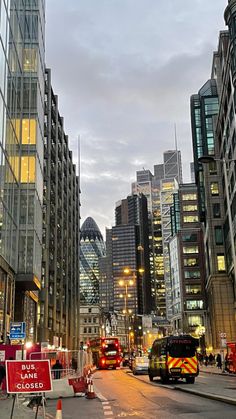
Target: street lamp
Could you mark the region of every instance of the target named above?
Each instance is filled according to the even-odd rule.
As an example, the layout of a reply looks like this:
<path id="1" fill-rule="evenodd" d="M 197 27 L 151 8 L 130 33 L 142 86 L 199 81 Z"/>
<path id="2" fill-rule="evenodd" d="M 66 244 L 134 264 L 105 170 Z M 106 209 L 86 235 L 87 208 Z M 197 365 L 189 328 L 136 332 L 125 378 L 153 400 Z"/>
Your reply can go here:
<path id="1" fill-rule="evenodd" d="M 123 279 L 119 281 L 119 284 L 120 286 L 125 288 L 125 290 L 124 294 L 121 293 L 119 294 L 120 298 L 124 298 L 124 308 L 123 313 L 125 316 L 125 328 L 126 342 L 128 347 L 128 351 L 130 351 L 130 347 L 129 330 L 128 324 L 129 322 L 129 314 L 133 313 L 132 312 L 132 310 L 128 309 L 128 298 L 132 297 L 130 293 L 128 293 L 128 287 L 134 285 L 134 281 L 133 280 Z"/>
<path id="2" fill-rule="evenodd" d="M 227 163 L 234 162 L 236 162 L 236 160 L 232 159 L 221 159 L 215 158 L 212 156 L 206 155 L 199 158 L 198 159 L 199 162 L 204 164 L 208 164 L 210 163 L 220 161 L 223 165 L 223 170 L 225 186 L 226 198 L 227 207 L 229 224 L 230 239 L 231 247 L 232 258 L 234 271 L 234 288 L 236 291 L 236 260 L 234 244 L 234 235 L 232 217 L 232 216 L 229 193 L 229 186 L 227 174 Z"/>

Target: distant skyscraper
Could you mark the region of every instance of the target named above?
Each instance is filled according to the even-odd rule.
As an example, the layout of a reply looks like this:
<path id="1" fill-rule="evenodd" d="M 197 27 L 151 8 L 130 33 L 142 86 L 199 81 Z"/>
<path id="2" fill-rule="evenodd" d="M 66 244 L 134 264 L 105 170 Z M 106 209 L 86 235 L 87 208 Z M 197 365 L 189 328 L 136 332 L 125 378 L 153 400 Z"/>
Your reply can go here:
<path id="1" fill-rule="evenodd" d="M 114 312 L 114 287 L 112 267 L 112 229 L 106 229 L 106 256 L 99 258 L 100 288 L 100 304 L 102 309 L 106 312 Z"/>
<path id="2" fill-rule="evenodd" d="M 164 179 L 175 179 L 179 182 L 177 183 L 182 183 L 182 169 L 181 156 L 181 152 L 178 150 L 169 150 L 164 152 L 163 156 L 164 160 Z"/>
<path id="3" fill-rule="evenodd" d="M 80 299 L 81 303 L 88 304 L 95 304 L 99 303 L 99 270 L 98 261 L 100 257 L 105 256 L 105 247 L 102 235 L 96 223 L 92 217 L 88 217 L 84 222 L 81 228 L 80 243 Z"/>

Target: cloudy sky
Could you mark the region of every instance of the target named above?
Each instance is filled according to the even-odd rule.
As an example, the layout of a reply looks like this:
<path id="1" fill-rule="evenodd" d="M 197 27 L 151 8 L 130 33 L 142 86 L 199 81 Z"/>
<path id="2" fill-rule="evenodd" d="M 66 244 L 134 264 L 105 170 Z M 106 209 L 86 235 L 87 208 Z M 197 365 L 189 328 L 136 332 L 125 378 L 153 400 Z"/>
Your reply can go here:
<path id="1" fill-rule="evenodd" d="M 77 160 L 77 136 L 81 136 L 81 208 L 82 222 L 88 216 L 92 216 L 104 234 L 104 227 L 113 225 L 115 202 L 129 194 L 131 182 L 135 180 L 136 171 L 143 168 L 153 170 L 153 164 L 162 163 L 163 151 L 174 148 L 174 123 L 177 127 L 178 146 L 182 153 L 184 180 L 190 181 L 189 163 L 192 159 L 189 101 L 190 95 L 197 92 L 210 76 L 212 55 L 217 46 L 219 30 L 225 29 L 223 14 L 228 0 L 47 0 L 46 25 L 46 46 L 47 66 L 51 68 L 54 90 L 59 96 L 60 114 L 64 116 L 66 132 L 69 136 L 75 164 Z"/>

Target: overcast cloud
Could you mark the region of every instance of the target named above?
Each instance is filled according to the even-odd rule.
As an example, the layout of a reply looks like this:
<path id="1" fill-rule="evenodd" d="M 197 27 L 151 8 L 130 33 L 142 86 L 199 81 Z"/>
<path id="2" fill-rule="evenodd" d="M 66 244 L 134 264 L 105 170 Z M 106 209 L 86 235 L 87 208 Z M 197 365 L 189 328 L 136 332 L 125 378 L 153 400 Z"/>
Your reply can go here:
<path id="1" fill-rule="evenodd" d="M 182 154 L 184 181 L 190 181 L 189 163 L 192 159 L 191 132 L 189 104 L 190 95 L 197 92 L 210 76 L 213 50 L 217 47 L 219 30 L 225 29 L 223 14 L 228 0 L 47 0 L 46 23 L 46 46 L 47 66 L 52 68 L 53 89 L 59 97 L 60 114 L 64 116 L 66 132 L 69 136 L 75 164 L 77 160 L 77 136 L 81 135 L 81 208 L 82 222 L 88 216 L 92 216 L 104 234 L 104 227 L 113 225 L 115 202 L 130 194 L 131 182 L 135 180 L 136 172 L 144 167 L 153 171 L 153 164 L 162 163 L 162 155 L 165 150 L 174 148 L 174 123 L 177 125 L 178 146 Z"/>

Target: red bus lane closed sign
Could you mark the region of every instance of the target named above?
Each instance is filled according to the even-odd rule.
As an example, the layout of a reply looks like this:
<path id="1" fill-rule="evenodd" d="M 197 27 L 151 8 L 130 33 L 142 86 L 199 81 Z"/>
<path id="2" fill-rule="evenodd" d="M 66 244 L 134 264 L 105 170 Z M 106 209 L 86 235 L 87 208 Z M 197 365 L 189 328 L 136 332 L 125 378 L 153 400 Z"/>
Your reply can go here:
<path id="1" fill-rule="evenodd" d="M 7 392 L 10 393 L 36 393 L 47 392 L 52 390 L 52 384 L 49 360 L 39 360 L 35 361 L 25 360 L 17 361 L 6 361 L 6 370 Z"/>

